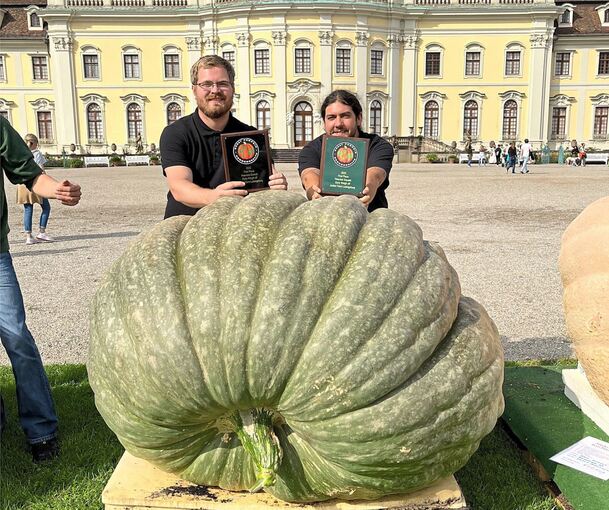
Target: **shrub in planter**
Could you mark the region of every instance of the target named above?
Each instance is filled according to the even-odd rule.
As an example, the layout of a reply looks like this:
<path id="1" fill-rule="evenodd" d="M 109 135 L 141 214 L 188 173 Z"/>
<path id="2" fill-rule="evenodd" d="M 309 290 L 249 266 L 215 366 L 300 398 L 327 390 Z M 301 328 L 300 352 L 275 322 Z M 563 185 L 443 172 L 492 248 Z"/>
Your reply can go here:
<path id="1" fill-rule="evenodd" d="M 160 161 L 158 157 L 156 156 L 151 156 L 150 159 L 150 165 L 159 165 Z"/>
<path id="2" fill-rule="evenodd" d="M 125 164 L 120 156 L 118 156 L 114 155 L 109 158 L 109 163 L 110 161 L 111 166 L 121 166 Z"/>
<path id="3" fill-rule="evenodd" d="M 434 163 L 439 161 L 438 155 L 435 153 L 431 153 L 427 154 L 426 158 L 430 163 Z"/>
<path id="4" fill-rule="evenodd" d="M 66 162 L 66 168 L 81 168 L 84 166 L 84 162 L 82 159 L 78 158 L 68 158 Z"/>
<path id="5" fill-rule="evenodd" d="M 448 156 L 447 161 L 450 163 L 456 163 L 458 161 L 458 157 L 456 155 L 452 154 Z"/>

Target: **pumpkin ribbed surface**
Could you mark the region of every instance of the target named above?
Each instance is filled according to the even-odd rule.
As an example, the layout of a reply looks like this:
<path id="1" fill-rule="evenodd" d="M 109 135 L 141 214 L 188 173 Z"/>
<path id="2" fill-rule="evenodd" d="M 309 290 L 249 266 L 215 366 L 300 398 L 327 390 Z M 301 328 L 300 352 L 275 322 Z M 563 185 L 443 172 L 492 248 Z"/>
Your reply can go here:
<path id="1" fill-rule="evenodd" d="M 129 452 L 196 483 L 236 490 L 262 487 L 282 500 L 305 502 L 332 498 L 373 499 L 388 494 L 413 491 L 452 473 L 464 465 L 502 412 L 503 355 L 496 328 L 484 309 L 472 299 L 461 298 L 458 278 L 439 247 L 423 240 L 420 228 L 408 217 L 384 208 L 369 214 L 354 197 L 326 198 L 309 202 L 291 192 L 265 191 L 242 198 L 222 198 L 193 217 L 175 217 L 162 222 L 131 245 L 104 278 L 92 304 L 88 369 L 98 410 Z"/>
<path id="2" fill-rule="evenodd" d="M 604 197 L 587 206 L 572 222 L 563 233 L 559 261 L 559 266 L 564 289 L 563 300 L 566 325 L 570 337 L 573 341 L 578 360 L 582 366 L 591 385 L 602 400 L 609 406 L 609 197 Z"/>

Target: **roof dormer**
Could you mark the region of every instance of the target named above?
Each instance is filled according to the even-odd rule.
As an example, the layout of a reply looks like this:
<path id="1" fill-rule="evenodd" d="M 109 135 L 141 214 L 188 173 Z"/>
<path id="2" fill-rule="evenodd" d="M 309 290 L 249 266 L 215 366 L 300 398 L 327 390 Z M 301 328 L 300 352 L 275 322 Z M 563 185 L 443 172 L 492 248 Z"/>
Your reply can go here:
<path id="1" fill-rule="evenodd" d="M 574 10 L 575 6 L 569 3 L 566 3 L 561 6 L 565 9 L 559 18 L 559 27 L 572 27 L 573 25 Z"/>

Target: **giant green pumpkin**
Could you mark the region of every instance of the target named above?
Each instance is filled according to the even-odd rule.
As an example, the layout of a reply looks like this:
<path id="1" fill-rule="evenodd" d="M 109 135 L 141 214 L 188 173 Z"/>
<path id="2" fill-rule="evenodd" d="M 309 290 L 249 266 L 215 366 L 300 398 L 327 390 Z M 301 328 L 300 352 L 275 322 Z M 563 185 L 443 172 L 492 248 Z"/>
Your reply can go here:
<path id="1" fill-rule="evenodd" d="M 323 198 L 309 203 L 293 192 L 267 191 L 240 198 L 222 198 L 193 217 L 170 218 L 141 236 L 110 269 L 95 296 L 91 317 L 91 342 L 88 368 L 98 410 L 129 452 L 192 482 L 233 490 L 262 489 L 286 501 L 372 498 L 415 490 L 453 473 L 466 463 L 503 410 L 502 386 L 503 358 L 496 328 L 482 307 L 471 299 L 461 298 L 458 278 L 439 247 L 423 241 L 421 229 L 408 217 L 384 208 L 369 214 L 354 197 Z"/>

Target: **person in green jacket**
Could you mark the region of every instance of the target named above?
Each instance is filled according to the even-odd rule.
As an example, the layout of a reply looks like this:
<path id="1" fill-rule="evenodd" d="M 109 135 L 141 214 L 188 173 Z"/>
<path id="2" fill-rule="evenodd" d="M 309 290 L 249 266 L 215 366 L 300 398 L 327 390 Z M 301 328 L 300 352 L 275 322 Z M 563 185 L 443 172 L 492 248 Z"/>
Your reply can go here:
<path id="1" fill-rule="evenodd" d="M 55 198 L 65 205 L 74 206 L 80 201 L 81 193 L 80 186 L 67 180 L 59 182 L 43 172 L 35 162 L 32 153 L 19 135 L 4 117 L 0 117 L 0 338 L 10 360 L 15 378 L 20 422 L 29 443 L 34 461 L 39 462 L 54 458 L 60 452 L 57 436 L 57 420 L 49 384 L 37 346 L 25 322 L 25 312 L 22 295 L 9 252 L 8 239 L 8 210 L 4 186 L 4 175 L 14 184 L 25 184 L 28 188 L 44 198 Z M 0 396 L 0 423 L 4 421 L 4 407 Z"/>

